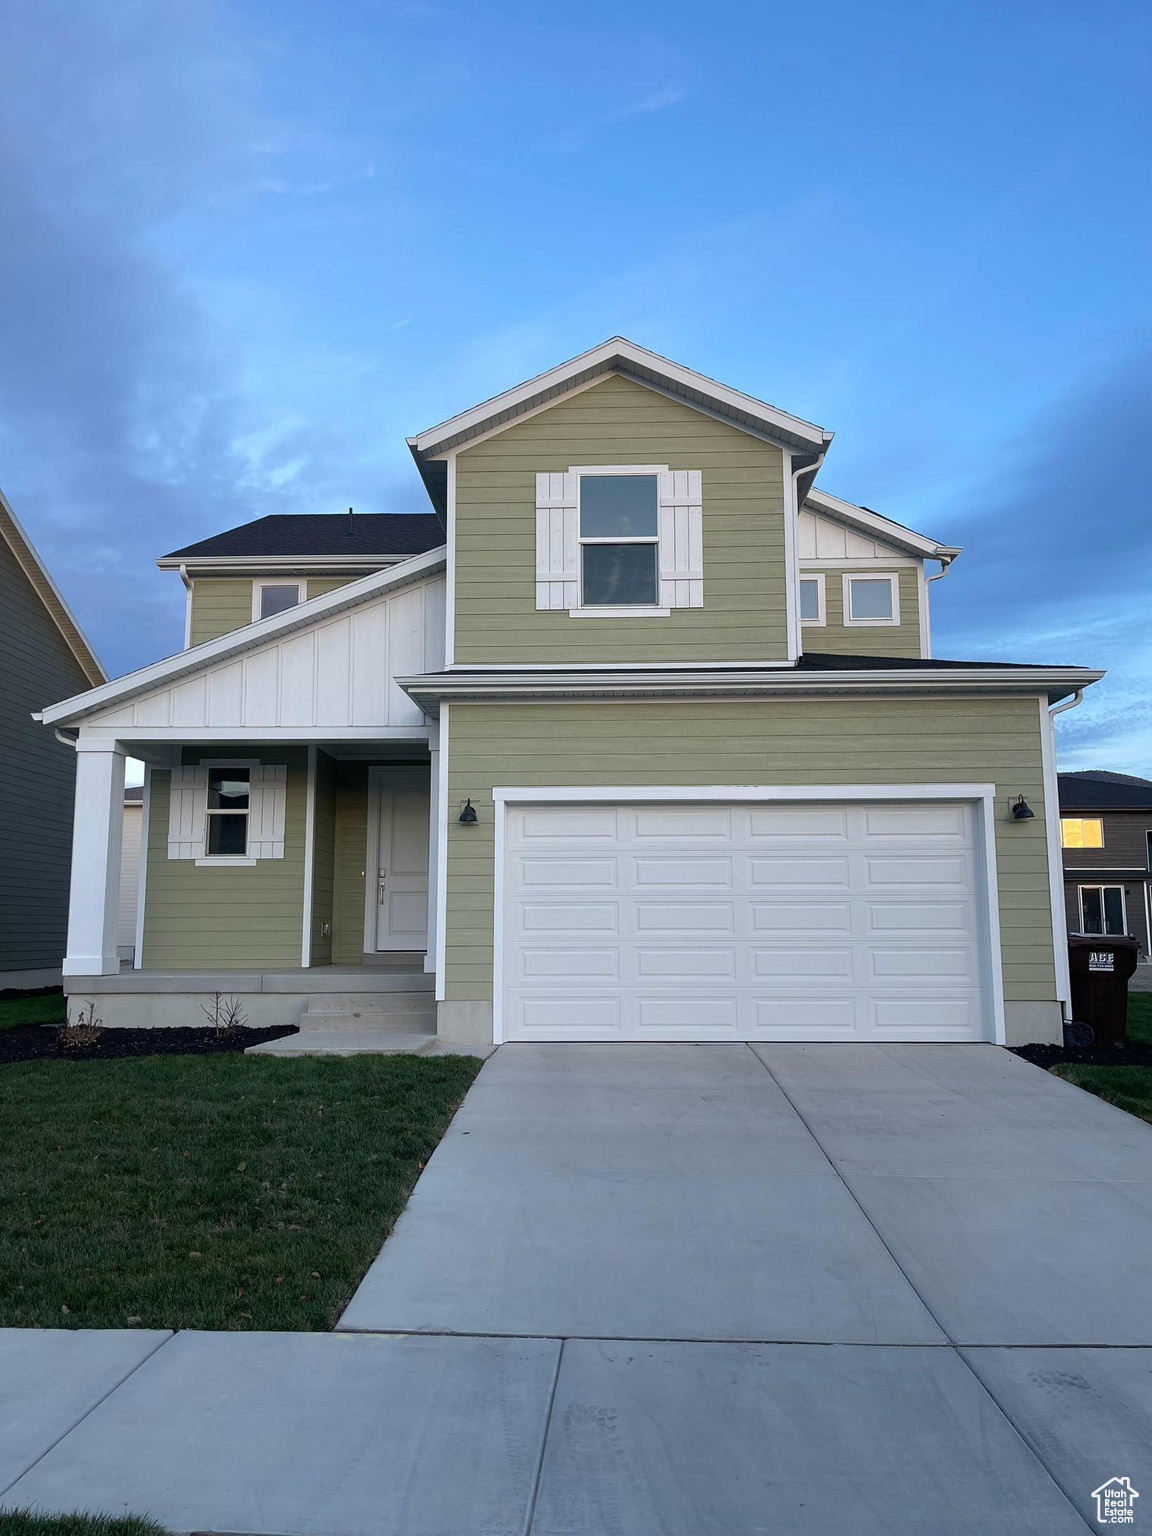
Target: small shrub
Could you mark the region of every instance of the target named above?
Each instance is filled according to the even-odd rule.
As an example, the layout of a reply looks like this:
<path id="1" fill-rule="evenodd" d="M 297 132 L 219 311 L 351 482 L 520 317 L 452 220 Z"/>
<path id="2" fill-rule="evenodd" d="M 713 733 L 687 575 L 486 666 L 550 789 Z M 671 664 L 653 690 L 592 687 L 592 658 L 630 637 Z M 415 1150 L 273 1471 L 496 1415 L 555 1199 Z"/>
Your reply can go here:
<path id="1" fill-rule="evenodd" d="M 74 1017 L 70 1006 L 67 1011 L 66 1022 L 58 1031 L 58 1044 L 65 1050 L 91 1047 L 98 1044 L 103 1034 L 102 1021 L 95 1015 L 94 1000 L 88 999 L 86 1008 L 82 1003 L 78 1008 Z"/>
<path id="2" fill-rule="evenodd" d="M 247 1027 L 250 1022 L 238 996 L 225 997 L 219 992 L 214 992 L 211 1004 L 201 1005 L 201 1009 L 211 1026 L 218 1035 L 225 1035 Z"/>

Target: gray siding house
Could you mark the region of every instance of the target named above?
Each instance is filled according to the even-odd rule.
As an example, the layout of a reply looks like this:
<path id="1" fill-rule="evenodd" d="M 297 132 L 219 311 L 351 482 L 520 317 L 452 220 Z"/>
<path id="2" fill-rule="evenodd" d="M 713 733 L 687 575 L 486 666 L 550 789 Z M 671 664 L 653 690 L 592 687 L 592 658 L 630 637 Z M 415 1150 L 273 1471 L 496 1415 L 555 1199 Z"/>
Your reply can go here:
<path id="1" fill-rule="evenodd" d="M 107 677 L 5 498 L 0 494 L 0 851 L 0 989 L 46 985 L 58 978 L 65 951 L 76 766 L 74 751 L 31 718 L 46 697 L 102 684 Z"/>
<path id="2" fill-rule="evenodd" d="M 1152 947 L 1152 780 L 1102 770 L 1059 774 L 1059 786 L 1066 909 L 1069 932 L 1132 936 L 1139 942 L 1141 961 L 1147 961 Z"/>

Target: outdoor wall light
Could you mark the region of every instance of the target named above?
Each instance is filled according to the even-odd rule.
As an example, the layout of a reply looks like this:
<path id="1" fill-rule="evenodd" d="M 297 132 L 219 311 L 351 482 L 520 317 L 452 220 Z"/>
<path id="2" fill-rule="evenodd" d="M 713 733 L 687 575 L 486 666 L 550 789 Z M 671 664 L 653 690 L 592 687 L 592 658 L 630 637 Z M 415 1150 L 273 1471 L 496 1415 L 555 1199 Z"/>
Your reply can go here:
<path id="1" fill-rule="evenodd" d="M 478 821 L 477 813 L 470 800 L 468 799 L 458 818 L 459 822 L 465 824 L 474 824 Z"/>
<path id="2" fill-rule="evenodd" d="M 1034 813 L 1021 794 L 1011 806 L 1011 815 L 1014 820 L 1023 821 L 1034 818 Z"/>

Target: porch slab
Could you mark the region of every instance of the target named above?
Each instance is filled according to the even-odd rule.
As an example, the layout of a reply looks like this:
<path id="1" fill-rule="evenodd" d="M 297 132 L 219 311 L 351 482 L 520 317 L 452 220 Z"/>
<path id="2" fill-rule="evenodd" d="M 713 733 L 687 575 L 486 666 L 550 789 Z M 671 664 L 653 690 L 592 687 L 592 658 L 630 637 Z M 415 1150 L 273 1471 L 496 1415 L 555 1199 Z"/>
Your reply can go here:
<path id="1" fill-rule="evenodd" d="M 173 1335 L 167 1330 L 80 1330 L 0 1328 L 0 1495 L 13 1484 Z"/>
<path id="2" fill-rule="evenodd" d="M 132 970 L 104 976 L 65 976 L 64 989 L 69 995 L 150 994 L 204 994 L 216 991 L 229 994 L 261 993 L 276 994 L 434 992 L 435 976 L 421 969 L 401 969 L 370 967 L 342 969 L 319 967 L 307 970 L 271 971 L 158 971 Z"/>
<path id="3" fill-rule="evenodd" d="M 223 1531 L 300 1536 L 489 1536 L 526 1530 L 560 1349 L 552 1340 L 439 1339 L 305 1334 L 180 1333 L 7 1492 L 6 1507 L 147 1514 L 174 1531 Z"/>

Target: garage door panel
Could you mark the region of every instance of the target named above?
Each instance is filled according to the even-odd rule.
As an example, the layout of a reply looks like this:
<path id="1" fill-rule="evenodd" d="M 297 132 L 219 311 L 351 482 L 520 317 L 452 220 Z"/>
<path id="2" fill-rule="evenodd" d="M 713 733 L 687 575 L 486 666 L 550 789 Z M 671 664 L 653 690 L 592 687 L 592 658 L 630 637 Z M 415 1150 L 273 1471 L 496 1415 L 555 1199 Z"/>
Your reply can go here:
<path id="1" fill-rule="evenodd" d="M 892 802 L 882 804 L 509 807 L 505 905 L 505 1034 L 510 1039 L 908 1039 L 984 1039 L 984 946 L 973 811 L 967 806 Z"/>
<path id="2" fill-rule="evenodd" d="M 515 916 L 519 930 L 527 934 L 619 933 L 619 907 L 615 902 L 591 903 L 565 903 L 531 904 L 520 902 L 516 904 Z"/>
<path id="3" fill-rule="evenodd" d="M 638 899 L 634 906 L 636 935 L 654 937 L 661 934 L 678 935 L 701 933 L 735 934 L 735 908 L 732 902 L 660 902 Z"/>
<path id="4" fill-rule="evenodd" d="M 757 900 L 748 904 L 751 927 L 755 933 L 780 932 L 795 937 L 814 935 L 825 936 L 835 934 L 850 935 L 852 931 L 851 908 L 849 904 L 832 901 L 822 904 L 794 902 L 778 904 Z"/>
<path id="5" fill-rule="evenodd" d="M 636 975 L 646 981 L 674 978 L 678 980 L 696 978 L 737 980 L 737 956 L 734 948 L 658 948 L 639 944 L 634 950 Z"/>

